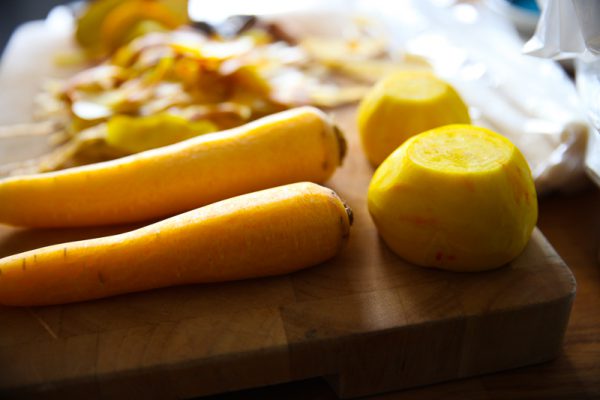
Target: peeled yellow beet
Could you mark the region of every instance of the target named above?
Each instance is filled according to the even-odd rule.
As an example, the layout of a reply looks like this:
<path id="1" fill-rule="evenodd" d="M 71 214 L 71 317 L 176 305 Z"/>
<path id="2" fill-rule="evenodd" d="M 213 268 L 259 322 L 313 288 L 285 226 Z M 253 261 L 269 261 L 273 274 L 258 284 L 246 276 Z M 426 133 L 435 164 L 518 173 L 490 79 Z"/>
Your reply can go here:
<path id="1" fill-rule="evenodd" d="M 456 123 L 471 123 L 467 107 L 453 87 L 449 84 L 427 71 L 400 71 L 379 81 L 363 99 L 358 109 L 358 124 L 362 147 L 372 165 L 377 166 L 400 145 L 409 138 L 417 134 L 436 127 Z"/>
<path id="2" fill-rule="evenodd" d="M 389 156 L 376 171 L 369 186 L 368 199 L 369 211 L 382 238 L 393 251 L 406 260 L 417 265 L 459 271 L 475 271 L 491 269 L 504 265 L 519 255 L 527 244 L 537 219 L 537 199 L 534 184 L 528 164 L 519 150 L 506 138 L 487 129 L 465 124 L 456 124 L 436 128 L 412 137 Z"/>

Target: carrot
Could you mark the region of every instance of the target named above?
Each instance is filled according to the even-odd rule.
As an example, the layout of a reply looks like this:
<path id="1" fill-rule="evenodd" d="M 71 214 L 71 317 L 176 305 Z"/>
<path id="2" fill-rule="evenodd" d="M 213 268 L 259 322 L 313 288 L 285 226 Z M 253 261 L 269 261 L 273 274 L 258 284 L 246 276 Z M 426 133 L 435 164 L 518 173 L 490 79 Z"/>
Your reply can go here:
<path id="1" fill-rule="evenodd" d="M 58 304 L 81 301 L 174 285 L 235 280 L 288 273 L 326 261 L 338 253 L 348 235 L 351 222 L 351 213 L 334 191 L 312 183 L 297 183 L 239 196 L 206 206 L 127 233 L 105 237 L 49 246 L 0 259 L 0 304 L 23 306 Z"/>
<path id="2" fill-rule="evenodd" d="M 340 133 L 323 113 L 313 107 L 302 107 L 269 116 L 234 129 L 200 136 L 172 145 L 140 153 L 111 161 L 43 174 L 7 178 L 0 181 L 0 223 L 36 227 L 56 227 L 102 225 L 141 221 L 169 216 L 234 196 L 284 184 L 305 181 L 321 183 L 327 180 L 341 163 L 345 149 L 345 143 Z"/>

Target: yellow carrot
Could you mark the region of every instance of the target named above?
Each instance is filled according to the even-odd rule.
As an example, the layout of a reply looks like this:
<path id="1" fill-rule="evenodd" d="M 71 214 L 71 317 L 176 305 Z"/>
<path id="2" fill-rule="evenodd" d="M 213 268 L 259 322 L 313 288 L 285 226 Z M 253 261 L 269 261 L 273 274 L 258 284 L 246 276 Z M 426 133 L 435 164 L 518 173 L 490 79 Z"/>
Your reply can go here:
<path id="1" fill-rule="evenodd" d="M 338 253 L 348 236 L 351 222 L 351 213 L 334 191 L 312 183 L 297 183 L 239 196 L 209 205 L 124 234 L 49 246 L 0 259 L 0 304 L 24 306 L 57 304 L 80 301 L 174 285 L 235 280 L 288 273 L 326 261 Z"/>
<path id="2" fill-rule="evenodd" d="M 344 154 L 345 144 L 342 136 L 325 114 L 312 107 L 303 107 L 275 114 L 234 129 L 200 136 L 169 146 L 140 153 L 116 160 L 49 173 L 9 178 L 0 181 L 0 223 L 38 227 L 84 226 L 134 222 L 169 216 L 234 196 L 284 184 L 305 181 L 320 183 L 326 181 L 340 164 Z"/>

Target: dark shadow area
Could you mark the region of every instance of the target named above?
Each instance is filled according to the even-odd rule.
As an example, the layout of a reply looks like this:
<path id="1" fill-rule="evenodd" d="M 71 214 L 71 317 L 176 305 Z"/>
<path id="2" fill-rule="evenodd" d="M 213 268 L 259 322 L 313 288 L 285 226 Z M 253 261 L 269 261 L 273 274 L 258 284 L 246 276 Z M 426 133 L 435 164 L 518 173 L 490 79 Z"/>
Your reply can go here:
<path id="1" fill-rule="evenodd" d="M 18 26 L 30 20 L 35 20 L 44 19 L 52 8 L 58 5 L 70 2 L 63 0 L 4 0 L 0 6 L 0 55 L 2 55 L 11 35 Z"/>
<path id="2" fill-rule="evenodd" d="M 197 400 L 255 400 L 287 399 L 292 400 L 316 399 L 321 400 L 337 400 L 338 398 L 335 393 L 322 378 L 314 378 L 305 380 L 245 390 L 204 397 L 194 398 Z"/>

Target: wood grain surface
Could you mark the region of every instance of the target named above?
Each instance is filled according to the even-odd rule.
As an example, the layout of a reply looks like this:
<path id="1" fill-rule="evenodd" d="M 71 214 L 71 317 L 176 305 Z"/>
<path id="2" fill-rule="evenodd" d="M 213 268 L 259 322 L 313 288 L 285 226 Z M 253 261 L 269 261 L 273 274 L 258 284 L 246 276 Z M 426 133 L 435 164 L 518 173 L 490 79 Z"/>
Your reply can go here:
<path id="1" fill-rule="evenodd" d="M 502 269 L 476 274 L 458 274 L 414 267 L 402 261 L 381 243 L 366 210 L 365 193 L 372 171 L 359 149 L 356 137 L 353 109 L 335 111 L 335 116 L 349 136 L 349 157 L 329 183 L 355 209 L 355 223 L 347 247 L 334 261 L 288 276 L 220 284 L 177 287 L 64 306 L 28 308 L 0 307 L 0 393 L 11 397 L 82 398 L 185 398 L 323 376 L 339 396 L 352 397 L 457 379 L 547 361 L 559 355 L 575 290 L 573 275 L 538 229 L 521 257 Z M 84 230 L 28 230 L 0 226 L 0 256 L 55 243 L 121 232 L 132 227 L 115 227 Z M 0 160 L 15 156 L 12 150 L 28 148 L 21 143 L 12 147 L 1 145 Z M 12 88 L 4 93 L 15 93 L 16 80 L 7 78 L 4 64 L 2 84 Z M 4 97 L 2 113 L 15 114 L 18 110 Z"/>
<path id="2" fill-rule="evenodd" d="M 556 359 L 546 363 L 444 383 L 365 397 L 370 400 L 426 400 L 435 399 L 458 400 L 468 399 L 477 400 L 525 399 L 538 400 L 600 399 L 600 308 L 600 189 L 591 186 L 584 192 L 549 196 L 540 200 L 540 213 L 538 225 L 550 242 L 572 270 L 577 281 L 577 291 L 563 346 Z M 273 400 L 277 399 L 304 400 L 334 400 L 339 398 L 324 379 L 309 379 L 301 381 L 206 397 L 202 400 Z"/>
<path id="3" fill-rule="evenodd" d="M 328 183 L 355 209 L 355 222 L 348 245 L 335 260 L 292 275 L 241 282 L 171 288 L 64 306 L 29 308 L 0 307 L 0 369 L 0 389 L 12 395 L 42 394 L 68 396 L 85 393 L 100 398 L 142 397 L 147 398 L 184 398 L 324 375 L 341 397 L 353 397 L 475 375 L 545 361 L 558 355 L 575 288 L 571 273 L 537 229 L 523 254 L 507 267 L 483 273 L 461 274 L 418 268 L 403 262 L 381 243 L 366 210 L 365 192 L 372 172 L 359 149 L 354 128 L 353 108 L 334 113 L 349 137 L 349 156 L 343 168 Z M 88 230 L 28 230 L 0 227 L 0 255 L 5 255 L 52 243 L 107 234 L 129 227 Z"/>

